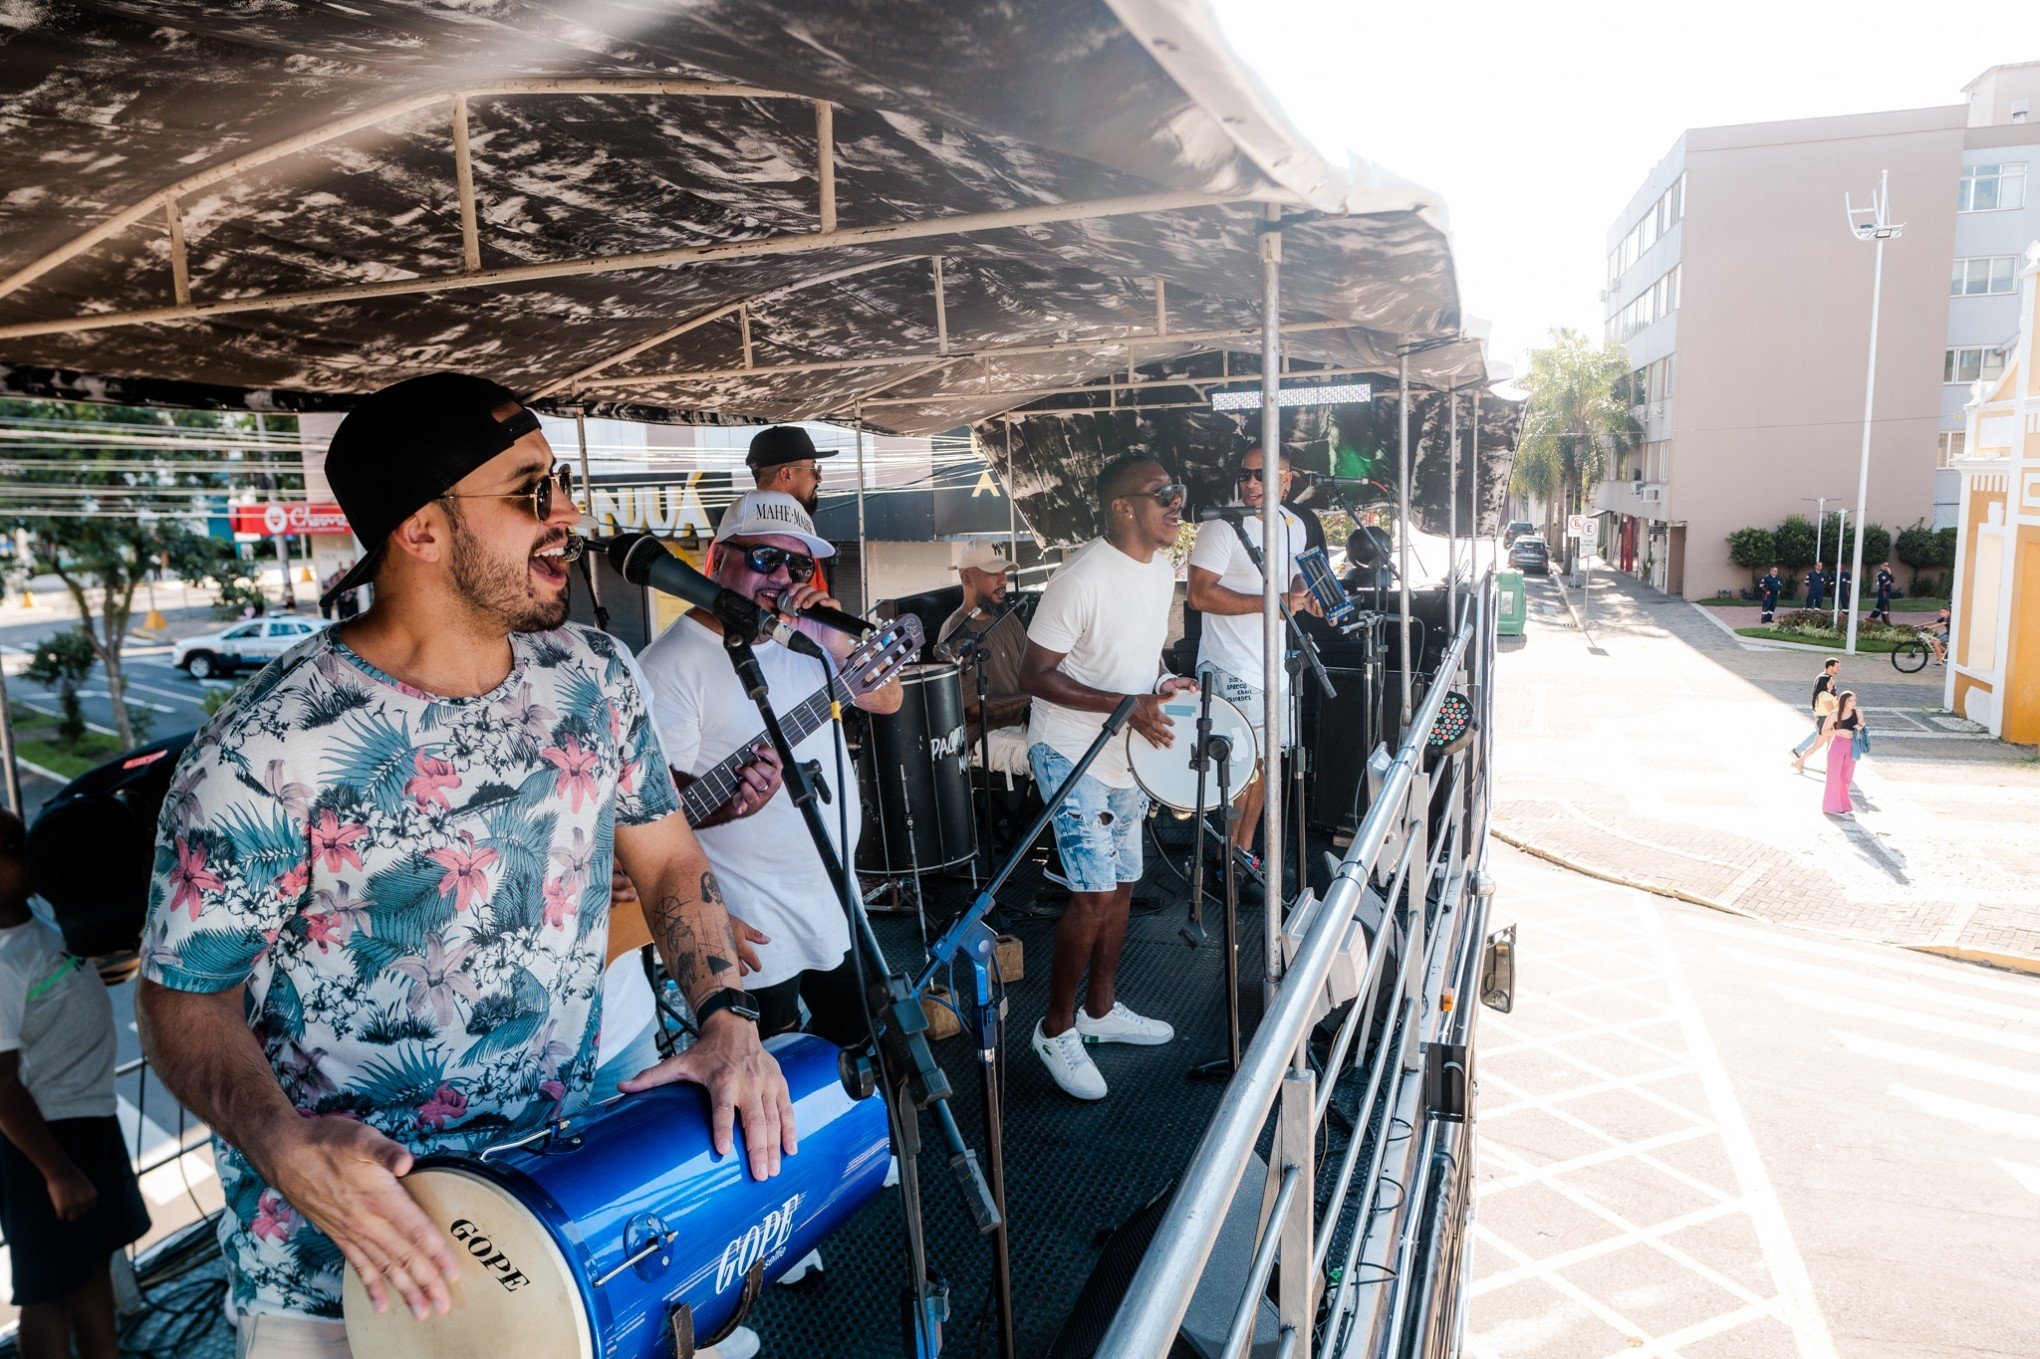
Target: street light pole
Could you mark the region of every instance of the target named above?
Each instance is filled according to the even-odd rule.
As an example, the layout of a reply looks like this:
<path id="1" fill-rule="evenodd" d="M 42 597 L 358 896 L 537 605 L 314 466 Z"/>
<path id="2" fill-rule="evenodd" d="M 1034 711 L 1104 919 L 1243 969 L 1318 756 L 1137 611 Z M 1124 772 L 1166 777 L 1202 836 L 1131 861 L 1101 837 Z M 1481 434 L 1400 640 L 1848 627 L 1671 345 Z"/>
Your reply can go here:
<path id="1" fill-rule="evenodd" d="M 1857 651 L 1859 602 L 1862 579 L 1864 529 L 1867 524 L 1867 496 L 1881 291 L 1882 261 L 1886 242 L 1902 233 L 1903 225 L 1889 222 L 1888 170 L 1880 173 L 1880 186 L 1869 208 L 1856 210 L 1845 194 L 1845 211 L 1851 232 L 1857 239 L 1875 241 L 1869 344 L 1856 513 L 1859 527 L 1852 544 L 1852 580 L 1851 615 L 1847 629 L 1845 651 L 1853 656 Z"/>
<path id="2" fill-rule="evenodd" d="M 1842 602 L 1839 575 L 1840 567 L 1838 562 L 1836 587 L 1831 606 L 1831 624 L 1838 624 L 1840 603 Z M 1838 547 L 1847 534 L 1846 522 L 1849 512 L 1846 507 L 1837 510 L 1838 520 Z M 1852 570 L 1851 583 L 1853 589 L 1854 575 Z M 1860 559 L 1860 550 L 1857 555 Z"/>
<path id="3" fill-rule="evenodd" d="M 1801 497 L 1802 503 L 1813 502 L 1817 504 L 1816 525 L 1816 568 L 1825 562 L 1822 553 L 1823 533 L 1825 513 L 1824 506 L 1829 499 L 1839 499 L 1839 497 L 1822 497 Z"/>

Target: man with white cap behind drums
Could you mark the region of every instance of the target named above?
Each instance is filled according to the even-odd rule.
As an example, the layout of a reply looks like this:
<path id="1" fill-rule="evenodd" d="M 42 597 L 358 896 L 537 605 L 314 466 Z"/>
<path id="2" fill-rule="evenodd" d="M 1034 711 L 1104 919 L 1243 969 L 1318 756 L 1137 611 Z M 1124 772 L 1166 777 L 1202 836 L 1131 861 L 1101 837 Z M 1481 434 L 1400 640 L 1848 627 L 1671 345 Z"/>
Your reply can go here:
<path id="1" fill-rule="evenodd" d="M 993 544 L 974 544 L 957 567 L 964 591 L 963 605 L 942 624 L 938 634 L 938 652 L 956 659 L 963 671 L 963 696 L 971 762 L 981 764 L 987 751 L 993 772 L 1028 776 L 1027 721 L 1031 700 L 1020 688 L 1020 672 L 1027 645 L 1027 628 L 1007 607 L 1011 561 Z M 982 670 L 985 700 L 979 704 L 978 677 Z"/>

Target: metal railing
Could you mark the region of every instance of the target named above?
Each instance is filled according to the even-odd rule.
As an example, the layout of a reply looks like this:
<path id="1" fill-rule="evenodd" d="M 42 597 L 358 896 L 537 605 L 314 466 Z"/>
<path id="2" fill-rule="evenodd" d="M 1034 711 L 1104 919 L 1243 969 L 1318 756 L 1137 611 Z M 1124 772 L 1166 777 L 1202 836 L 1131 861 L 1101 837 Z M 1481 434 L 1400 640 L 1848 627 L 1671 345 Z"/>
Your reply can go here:
<path id="1" fill-rule="evenodd" d="M 1264 1296 L 1272 1276 L 1280 1359 L 1386 1359 L 1455 1352 L 1454 1329 L 1463 1319 L 1463 1271 L 1473 1129 L 1472 1034 L 1487 911 L 1485 858 L 1497 590 L 1491 571 L 1458 602 L 1457 625 L 1426 694 L 1321 903 L 1307 894 L 1291 912 L 1285 938 L 1291 960 L 1097 1353 L 1117 1359 L 1158 1359 L 1167 1354 L 1195 1295 L 1206 1280 L 1236 1301 L 1222 1359 L 1245 1355 L 1266 1312 Z M 1273 1125 L 1254 1254 L 1244 1277 L 1211 1268 L 1213 1249 L 1260 1141 Z M 1450 691 L 1467 695 L 1477 726 L 1466 746 L 1426 770 L 1426 740 Z M 1342 955 L 1360 980 L 1320 1065 L 1312 1062 L 1313 1038 L 1329 1007 L 1345 1000 L 1325 993 Z M 1317 1163 L 1320 1133 L 1339 1093 L 1361 1089 L 1343 1152 Z M 1324 1268 L 1342 1236 L 1346 1245 L 1335 1271 Z M 1371 935 L 1355 928 L 1379 910 Z"/>

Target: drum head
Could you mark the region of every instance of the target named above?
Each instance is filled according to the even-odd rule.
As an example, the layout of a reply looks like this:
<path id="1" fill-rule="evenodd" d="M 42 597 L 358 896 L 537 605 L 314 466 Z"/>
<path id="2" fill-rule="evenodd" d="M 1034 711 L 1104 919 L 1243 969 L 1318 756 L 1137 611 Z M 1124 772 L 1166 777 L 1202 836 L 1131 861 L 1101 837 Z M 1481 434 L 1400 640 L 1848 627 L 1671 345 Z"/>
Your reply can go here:
<path id="1" fill-rule="evenodd" d="M 1203 699 L 1198 692 L 1188 692 L 1165 699 L 1161 710 L 1171 723 L 1175 742 L 1167 748 L 1156 746 L 1129 726 L 1125 737 L 1128 762 L 1138 784 L 1154 800 L 1181 812 L 1198 811 L 1197 772 L 1191 760 Z M 1259 752 L 1257 737 L 1243 711 L 1223 697 L 1214 693 L 1211 698 L 1212 735 L 1226 738 L 1231 746 L 1227 780 L 1234 797 L 1255 778 Z M 1202 810 L 1210 811 L 1221 806 L 1219 768 L 1215 761 L 1207 766 Z"/>
<path id="2" fill-rule="evenodd" d="M 388 1311 L 377 1315 L 352 1265 L 344 1273 L 343 1306 L 349 1345 L 357 1355 L 391 1359 L 496 1359 L 525 1354 L 572 1359 L 593 1359 L 592 1329 L 569 1263 L 541 1221 L 509 1192 L 493 1182 L 456 1168 L 437 1166 L 414 1171 L 400 1181 L 436 1226 L 450 1235 L 459 1276 L 449 1284 L 452 1312 L 417 1320 L 392 1290 Z"/>

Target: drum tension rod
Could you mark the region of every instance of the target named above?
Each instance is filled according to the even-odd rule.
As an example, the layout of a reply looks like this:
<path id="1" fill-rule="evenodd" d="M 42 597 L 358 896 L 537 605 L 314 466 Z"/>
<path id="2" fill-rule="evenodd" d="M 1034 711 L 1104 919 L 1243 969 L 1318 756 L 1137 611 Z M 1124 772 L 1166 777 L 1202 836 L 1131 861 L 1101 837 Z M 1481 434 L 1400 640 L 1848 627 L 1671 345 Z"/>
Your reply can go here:
<path id="1" fill-rule="evenodd" d="M 594 1280 L 592 1287 L 601 1288 L 654 1253 L 666 1250 L 678 1238 L 678 1230 L 670 1230 L 662 1234 L 655 1235 L 636 1251 L 607 1272 Z"/>

